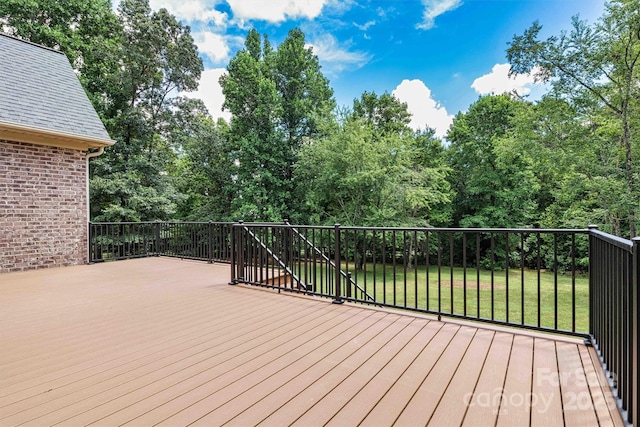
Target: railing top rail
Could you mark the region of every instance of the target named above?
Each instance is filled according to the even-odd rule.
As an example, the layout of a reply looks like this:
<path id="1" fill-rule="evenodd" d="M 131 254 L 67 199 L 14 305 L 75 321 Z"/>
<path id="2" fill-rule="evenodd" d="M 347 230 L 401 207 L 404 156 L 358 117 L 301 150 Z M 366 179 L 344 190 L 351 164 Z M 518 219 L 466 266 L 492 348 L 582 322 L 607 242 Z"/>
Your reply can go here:
<path id="1" fill-rule="evenodd" d="M 352 226 L 340 226 L 340 229 L 345 230 L 382 231 L 409 231 L 432 232 L 439 232 L 458 233 L 462 232 L 483 233 L 548 233 L 571 234 L 586 234 L 591 230 L 587 229 L 553 229 L 531 228 L 453 228 L 431 227 L 374 227 Z M 300 229 L 334 229 L 334 226 L 321 226 L 275 223 L 242 223 L 243 226 L 252 227 L 282 227 L 280 228 L 294 227 Z"/>
<path id="2" fill-rule="evenodd" d="M 329 230 L 329 229 L 333 230 L 335 226 L 326 226 L 304 225 L 299 225 L 280 223 L 256 222 L 250 223 L 234 223 L 234 225 L 248 227 L 272 227 L 276 228 L 278 227 L 283 228 L 287 228 L 294 227 L 300 229 L 325 229 Z"/>
<path id="3" fill-rule="evenodd" d="M 202 225 L 212 224 L 215 225 L 232 225 L 235 223 L 231 222 L 230 222 L 208 221 L 163 221 L 158 223 L 177 224 Z M 151 222 L 152 224 L 155 222 Z"/>
<path id="4" fill-rule="evenodd" d="M 552 229 L 530 228 L 454 228 L 432 227 L 370 227 L 348 226 L 343 226 L 342 229 L 355 230 L 361 230 L 380 231 L 384 230 L 391 231 L 424 231 L 435 232 L 458 233 L 462 232 L 483 233 L 560 233 L 573 234 L 575 233 L 584 234 L 588 233 L 589 229 Z"/>
<path id="5" fill-rule="evenodd" d="M 144 221 L 136 222 L 132 221 L 124 222 L 94 222 L 90 221 L 89 224 L 92 225 L 132 225 L 155 224 L 167 224 L 165 223 L 174 224 L 209 224 L 232 225 L 235 223 L 231 222 L 207 221 Z"/>
<path id="6" fill-rule="evenodd" d="M 590 235 L 595 236 L 601 240 L 623 249 L 627 250 L 631 252 L 633 249 L 633 241 L 629 240 L 619 237 L 594 229 L 589 229 Z"/>
<path id="7" fill-rule="evenodd" d="M 153 224 L 156 222 L 147 221 L 143 221 L 145 222 L 89 222 L 90 225 L 138 225 L 149 224 Z"/>

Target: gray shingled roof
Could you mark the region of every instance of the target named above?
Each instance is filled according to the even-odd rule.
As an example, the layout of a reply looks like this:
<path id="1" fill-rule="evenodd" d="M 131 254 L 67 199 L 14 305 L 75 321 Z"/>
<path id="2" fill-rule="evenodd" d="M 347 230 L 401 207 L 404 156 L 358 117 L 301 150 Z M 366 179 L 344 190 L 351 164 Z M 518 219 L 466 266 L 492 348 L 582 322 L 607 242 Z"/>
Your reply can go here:
<path id="1" fill-rule="evenodd" d="M 110 141 L 110 137 L 83 89 L 66 56 L 60 52 L 4 35 L 0 33 L 0 121 L 52 131 L 57 131 L 89 138 Z"/>

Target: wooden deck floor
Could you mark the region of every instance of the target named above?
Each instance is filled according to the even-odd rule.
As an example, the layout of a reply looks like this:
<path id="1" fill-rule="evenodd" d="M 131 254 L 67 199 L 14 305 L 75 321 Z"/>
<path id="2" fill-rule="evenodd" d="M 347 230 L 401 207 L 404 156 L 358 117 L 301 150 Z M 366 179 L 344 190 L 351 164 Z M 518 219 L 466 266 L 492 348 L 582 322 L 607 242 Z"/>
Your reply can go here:
<path id="1" fill-rule="evenodd" d="M 0 425 L 203 425 L 370 425 L 503 426 L 529 425 L 562 426 L 623 425 L 592 349 L 569 339 L 552 339 L 547 336 L 486 328 L 352 305 L 334 305 L 326 300 L 293 296 L 242 286 L 228 286 L 228 266 L 161 258 L 152 258 L 0 275 Z"/>

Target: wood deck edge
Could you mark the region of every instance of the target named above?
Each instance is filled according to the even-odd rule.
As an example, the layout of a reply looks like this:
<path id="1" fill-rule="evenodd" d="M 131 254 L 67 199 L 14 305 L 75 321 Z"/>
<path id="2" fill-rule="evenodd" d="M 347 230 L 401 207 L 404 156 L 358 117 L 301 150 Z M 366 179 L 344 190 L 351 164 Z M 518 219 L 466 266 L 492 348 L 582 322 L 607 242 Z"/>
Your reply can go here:
<path id="1" fill-rule="evenodd" d="M 346 306 L 355 307 L 387 313 L 393 313 L 405 316 L 452 324 L 497 332 L 504 332 L 528 337 L 545 339 L 579 345 L 585 345 L 583 339 L 558 333 L 544 332 L 521 328 L 514 326 L 505 326 L 486 323 L 481 321 L 467 320 L 452 318 L 443 315 L 439 321 L 437 315 L 417 312 L 408 310 L 404 311 L 400 308 L 394 309 L 383 307 L 378 307 L 361 303 L 348 302 L 344 301 Z M 328 297 L 322 297 L 304 294 L 303 291 L 285 289 L 281 289 L 281 294 L 297 298 L 301 298 L 318 302 L 322 301 L 329 304 L 333 301 Z M 273 293 L 278 293 L 278 288 L 272 288 L 263 286 L 238 283 L 236 286 L 259 291 Z"/>

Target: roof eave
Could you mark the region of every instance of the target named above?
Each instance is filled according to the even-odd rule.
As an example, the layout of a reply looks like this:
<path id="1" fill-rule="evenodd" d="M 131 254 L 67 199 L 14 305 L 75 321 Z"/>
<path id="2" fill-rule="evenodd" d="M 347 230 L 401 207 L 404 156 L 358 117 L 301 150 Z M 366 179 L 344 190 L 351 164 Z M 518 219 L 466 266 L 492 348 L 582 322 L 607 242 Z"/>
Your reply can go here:
<path id="1" fill-rule="evenodd" d="M 57 147 L 75 149 L 84 151 L 94 148 L 107 147 L 113 145 L 115 141 L 108 139 L 103 139 L 74 134 L 60 131 L 45 129 L 8 122 L 0 121 L 0 140 L 5 140 Z"/>

